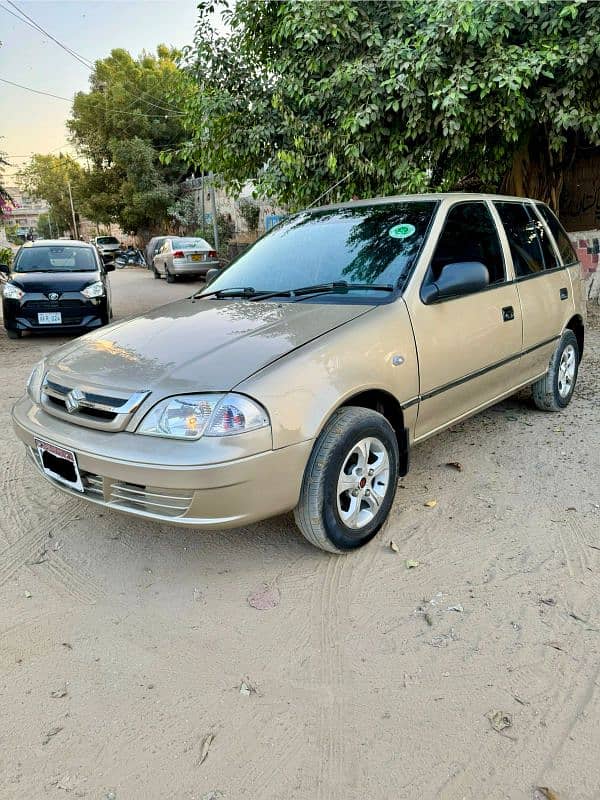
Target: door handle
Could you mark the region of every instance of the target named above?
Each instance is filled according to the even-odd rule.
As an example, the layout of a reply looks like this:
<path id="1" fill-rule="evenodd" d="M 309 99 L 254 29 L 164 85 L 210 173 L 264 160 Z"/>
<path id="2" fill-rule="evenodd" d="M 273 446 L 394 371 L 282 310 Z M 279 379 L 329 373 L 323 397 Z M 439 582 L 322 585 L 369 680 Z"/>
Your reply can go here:
<path id="1" fill-rule="evenodd" d="M 562 300 L 566 300 L 568 297 L 568 289 L 564 287 L 560 289 L 560 299 Z"/>
<path id="2" fill-rule="evenodd" d="M 510 321 L 514 320 L 514 309 L 511 305 L 506 307 L 502 308 L 502 317 L 503 321 Z"/>

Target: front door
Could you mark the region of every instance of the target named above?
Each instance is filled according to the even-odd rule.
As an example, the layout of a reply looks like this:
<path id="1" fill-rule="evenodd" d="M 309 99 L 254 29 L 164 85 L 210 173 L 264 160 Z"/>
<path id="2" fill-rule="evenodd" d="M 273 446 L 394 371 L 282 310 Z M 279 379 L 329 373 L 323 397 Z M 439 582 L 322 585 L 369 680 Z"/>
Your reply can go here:
<path id="1" fill-rule="evenodd" d="M 467 201 L 454 204 L 449 209 L 422 284 L 414 281 L 405 298 L 412 321 L 419 359 L 420 401 L 413 441 L 427 437 L 452 422 L 506 394 L 508 388 L 518 383 L 518 368 L 522 339 L 522 323 L 517 289 L 507 268 L 494 219 L 486 201 Z M 446 263 L 481 262 L 488 269 L 489 285 L 485 290 L 427 305 L 421 301 L 421 285 L 437 279 Z"/>

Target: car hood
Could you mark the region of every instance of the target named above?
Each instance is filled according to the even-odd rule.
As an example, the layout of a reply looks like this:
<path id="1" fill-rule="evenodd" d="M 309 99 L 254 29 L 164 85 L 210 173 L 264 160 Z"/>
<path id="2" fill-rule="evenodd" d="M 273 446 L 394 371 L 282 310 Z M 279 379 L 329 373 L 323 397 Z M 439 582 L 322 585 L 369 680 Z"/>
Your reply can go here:
<path id="1" fill-rule="evenodd" d="M 74 272 L 41 272 L 11 273 L 9 282 L 26 292 L 45 293 L 50 291 L 67 292 L 79 291 L 91 283 L 100 280 L 101 276 L 98 271 Z"/>
<path id="2" fill-rule="evenodd" d="M 163 306 L 141 316 L 118 323 L 90 334 L 54 352 L 47 361 L 50 377 L 69 386 L 135 391 L 151 390 L 154 398 L 188 392 L 229 390 L 261 368 L 323 334 L 371 310 L 374 306 L 348 304 L 270 303 L 228 300 L 195 300 L 188 299 Z"/>

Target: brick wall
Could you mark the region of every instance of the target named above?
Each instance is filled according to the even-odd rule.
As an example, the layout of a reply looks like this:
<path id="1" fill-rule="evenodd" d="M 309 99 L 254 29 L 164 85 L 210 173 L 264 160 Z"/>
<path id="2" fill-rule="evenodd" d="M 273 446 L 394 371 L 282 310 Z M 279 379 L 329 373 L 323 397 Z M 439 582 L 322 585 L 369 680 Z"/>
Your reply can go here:
<path id="1" fill-rule="evenodd" d="M 583 267 L 584 273 L 587 277 L 598 270 L 600 254 L 600 230 L 594 230 L 592 231 L 574 232 L 569 234 L 574 245 L 579 259 Z"/>

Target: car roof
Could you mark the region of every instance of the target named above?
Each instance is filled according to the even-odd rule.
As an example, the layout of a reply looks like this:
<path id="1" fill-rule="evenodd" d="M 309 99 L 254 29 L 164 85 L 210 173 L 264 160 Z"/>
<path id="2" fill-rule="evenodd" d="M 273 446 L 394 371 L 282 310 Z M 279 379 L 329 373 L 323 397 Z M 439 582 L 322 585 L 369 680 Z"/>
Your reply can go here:
<path id="1" fill-rule="evenodd" d="M 312 207 L 303 210 L 317 211 L 328 210 L 390 204 L 399 202 L 436 201 L 444 200 L 453 201 L 485 200 L 502 201 L 515 201 L 522 202 L 527 201 L 539 203 L 540 201 L 529 198 L 489 193 L 455 192 L 439 192 L 435 193 L 408 194 L 361 199 L 345 202 Z"/>
<path id="2" fill-rule="evenodd" d="M 73 246 L 82 247 L 93 248 L 92 244 L 80 240 L 50 239 L 38 239 L 34 241 L 26 243 L 24 246 L 32 247 L 45 246 L 54 246 L 69 247 Z"/>

